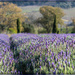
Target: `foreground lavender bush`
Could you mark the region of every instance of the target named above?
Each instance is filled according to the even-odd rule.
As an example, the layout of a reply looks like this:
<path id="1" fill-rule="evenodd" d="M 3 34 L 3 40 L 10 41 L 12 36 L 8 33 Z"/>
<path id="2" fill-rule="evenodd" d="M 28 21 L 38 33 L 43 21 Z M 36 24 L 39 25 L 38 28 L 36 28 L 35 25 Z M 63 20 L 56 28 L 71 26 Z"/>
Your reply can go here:
<path id="1" fill-rule="evenodd" d="M 48 73 L 53 74 L 63 73 L 66 74 L 71 74 L 75 73 L 75 34 L 38 34 L 40 35 L 32 34 L 16 34 L 12 35 L 10 39 L 11 41 L 10 40 L 11 46 L 11 50 L 13 51 L 15 62 L 16 66 L 15 64 L 17 70 L 24 74 L 27 73 L 38 73 L 42 74 L 43 73 L 50 74 Z"/>
<path id="2" fill-rule="evenodd" d="M 9 37 L 8 36 L 4 34 L 0 34 L 0 74 L 9 74 L 16 73 L 15 66 L 14 65 L 15 63 L 14 62 L 13 53 L 10 49 Z"/>

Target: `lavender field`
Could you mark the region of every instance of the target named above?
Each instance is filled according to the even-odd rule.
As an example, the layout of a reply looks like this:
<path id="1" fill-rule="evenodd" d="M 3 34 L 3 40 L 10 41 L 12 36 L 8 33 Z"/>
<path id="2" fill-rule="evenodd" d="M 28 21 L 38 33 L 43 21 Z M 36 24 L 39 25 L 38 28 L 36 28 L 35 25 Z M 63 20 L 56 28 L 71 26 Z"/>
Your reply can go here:
<path id="1" fill-rule="evenodd" d="M 0 74 L 25 74 L 29 73 L 36 74 L 62 74 L 60 73 L 67 74 L 74 74 L 75 72 L 75 34 L 38 34 L 22 33 L 18 33 L 20 34 L 15 34 L 11 35 L 10 39 L 6 34 L 0 34 Z"/>

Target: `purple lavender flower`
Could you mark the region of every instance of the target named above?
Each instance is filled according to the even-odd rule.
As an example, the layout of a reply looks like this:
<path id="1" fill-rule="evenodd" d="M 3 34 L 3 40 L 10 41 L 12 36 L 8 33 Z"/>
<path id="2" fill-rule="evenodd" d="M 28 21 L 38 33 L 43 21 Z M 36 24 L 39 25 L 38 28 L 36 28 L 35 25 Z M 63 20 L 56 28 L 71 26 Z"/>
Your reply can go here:
<path id="1" fill-rule="evenodd" d="M 63 66 L 63 67 L 65 71 L 65 66 Z"/>
<path id="2" fill-rule="evenodd" d="M 45 63 L 47 60 L 47 56 L 45 59 Z"/>
<path id="3" fill-rule="evenodd" d="M 20 74 L 20 71 L 18 71 L 18 74 Z"/>
<path id="4" fill-rule="evenodd" d="M 49 62 L 49 67 L 50 65 L 50 60 Z"/>
<path id="5" fill-rule="evenodd" d="M 74 71 L 74 67 L 72 63 L 72 67 Z"/>
<path id="6" fill-rule="evenodd" d="M 41 65 L 40 68 L 41 70 Z"/>
<path id="7" fill-rule="evenodd" d="M 69 63 L 69 68 L 70 66 L 70 61 Z"/>
<path id="8" fill-rule="evenodd" d="M 67 64 L 67 61 L 65 61 L 65 64 Z"/>
<path id="9" fill-rule="evenodd" d="M 52 62 L 52 67 L 54 67 L 54 62 Z"/>

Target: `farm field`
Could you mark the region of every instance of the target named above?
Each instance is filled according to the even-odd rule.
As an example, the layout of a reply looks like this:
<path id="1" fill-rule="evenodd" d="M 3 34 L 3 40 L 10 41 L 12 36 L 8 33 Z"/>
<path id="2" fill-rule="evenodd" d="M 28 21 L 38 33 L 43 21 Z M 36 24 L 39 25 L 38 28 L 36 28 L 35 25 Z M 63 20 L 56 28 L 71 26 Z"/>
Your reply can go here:
<path id="1" fill-rule="evenodd" d="M 42 6 L 18 6 L 22 9 L 22 13 L 31 12 L 36 11 L 36 12 L 40 10 L 38 9 Z M 32 10 L 32 8 L 33 8 L 33 9 Z"/>
<path id="2" fill-rule="evenodd" d="M 22 9 L 22 13 L 29 13 L 30 12 L 30 13 L 33 13 L 36 12 L 38 16 L 40 16 L 39 9 L 41 6 L 36 6 L 35 4 L 34 6 L 19 6 Z M 63 18 L 66 20 L 71 20 L 72 17 L 75 17 L 74 11 L 75 12 L 75 7 L 73 8 L 64 9 L 62 8 L 63 11 L 64 11 L 65 15 Z M 32 9 L 33 8 L 33 9 Z M 37 12 L 38 12 L 38 13 Z"/>
<path id="3" fill-rule="evenodd" d="M 63 2 L 55 2 L 39 2 L 41 0 L 38 0 L 38 2 L 33 1 L 34 2 L 0 2 L 0 74 L 18 74 L 16 75 L 22 74 L 22 75 L 39 74 L 51 74 L 55 75 L 60 74 L 66 75 L 64 74 L 75 74 L 75 3 L 73 2 L 67 2 L 69 1 Z"/>
<path id="4" fill-rule="evenodd" d="M 5 34 L 0 34 L 0 74 L 25 74 L 29 73 L 36 74 L 63 74 L 61 73 L 66 74 L 74 74 L 75 72 L 75 34 L 36 34 L 24 33 L 20 33 L 18 34 L 14 34 L 9 37 Z"/>

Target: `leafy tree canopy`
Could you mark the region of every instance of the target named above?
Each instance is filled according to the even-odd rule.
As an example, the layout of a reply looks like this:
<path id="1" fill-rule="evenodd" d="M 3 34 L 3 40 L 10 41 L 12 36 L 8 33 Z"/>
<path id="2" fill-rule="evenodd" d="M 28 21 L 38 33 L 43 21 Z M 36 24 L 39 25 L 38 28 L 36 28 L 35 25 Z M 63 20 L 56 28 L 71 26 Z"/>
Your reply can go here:
<path id="1" fill-rule="evenodd" d="M 21 22 L 25 20 L 25 18 L 23 14 L 21 14 L 21 10 L 22 12 L 21 8 L 20 8 L 16 5 L 12 3 L 6 2 L 0 2 L 0 24 L 5 25 L 7 25 L 7 28 L 11 28 L 11 27 L 15 28 L 16 26 L 16 19 L 19 18 L 20 18 Z"/>
<path id="2" fill-rule="evenodd" d="M 60 24 L 63 25 L 64 23 L 62 19 L 63 16 L 65 15 L 62 9 L 58 7 L 46 6 L 42 6 L 44 7 L 40 7 L 40 13 L 44 16 L 40 18 L 39 18 L 37 22 L 40 23 L 41 23 L 42 26 L 47 30 L 48 30 L 49 33 L 49 31 L 52 32 L 52 28 L 54 21 L 54 15 L 56 15 L 56 24 Z"/>
<path id="3" fill-rule="evenodd" d="M 75 33 L 75 18 L 72 18 L 73 26 L 74 26 L 72 30 L 72 33 Z"/>

